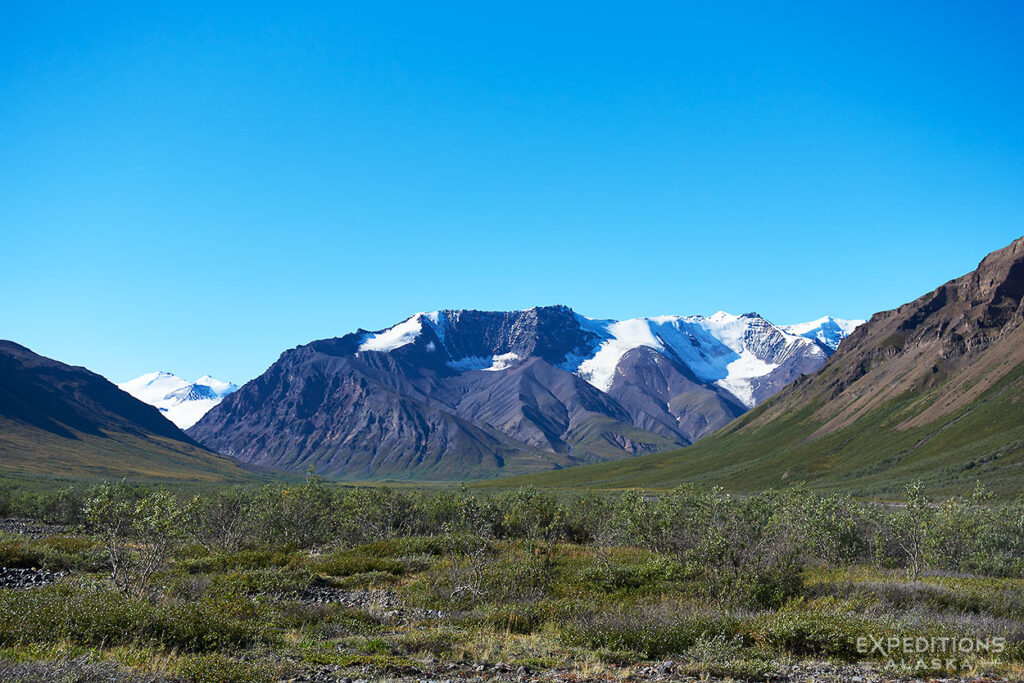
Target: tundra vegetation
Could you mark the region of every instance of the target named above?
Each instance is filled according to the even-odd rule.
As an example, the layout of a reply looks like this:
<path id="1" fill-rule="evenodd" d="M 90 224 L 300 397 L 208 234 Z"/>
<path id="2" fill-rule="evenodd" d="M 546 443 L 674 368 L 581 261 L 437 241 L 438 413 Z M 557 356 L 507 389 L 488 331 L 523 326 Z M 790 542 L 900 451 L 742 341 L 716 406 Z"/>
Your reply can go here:
<path id="1" fill-rule="evenodd" d="M 671 492 L 551 493 L 526 488 L 483 494 L 466 489 L 430 491 L 330 485 L 314 477 L 303 483 L 211 490 L 196 494 L 118 483 L 35 492 L 0 483 L 0 565 L 6 573 L 38 569 L 46 579 L 26 586 L 12 579 L 0 591 L 0 679 L 269 681 L 395 678 L 620 680 L 663 676 L 745 680 L 774 679 L 795 668 L 827 663 L 838 671 L 884 671 L 889 679 L 933 674 L 1021 679 L 1024 672 L 1024 503 L 996 501 L 980 486 L 973 496 L 932 502 L 919 484 L 909 484 L 903 504 L 883 505 L 834 494 L 825 498 L 800 487 L 746 497 L 685 486 Z M 864 651 L 863 638 L 1006 638 L 1002 652 L 957 659 L 953 673 L 931 657 Z"/>

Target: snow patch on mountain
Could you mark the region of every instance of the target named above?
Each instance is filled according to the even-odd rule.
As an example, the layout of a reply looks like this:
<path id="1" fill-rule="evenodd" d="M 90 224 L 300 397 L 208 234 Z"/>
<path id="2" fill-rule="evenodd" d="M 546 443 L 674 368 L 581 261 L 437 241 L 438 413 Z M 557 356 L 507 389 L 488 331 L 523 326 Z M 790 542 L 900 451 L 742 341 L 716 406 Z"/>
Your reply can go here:
<path id="1" fill-rule="evenodd" d="M 422 320 L 425 314 L 419 313 L 392 327 L 376 333 L 372 333 L 366 336 L 358 348 L 359 352 L 371 351 L 382 352 L 389 352 L 412 343 L 422 334 Z"/>
<path id="2" fill-rule="evenodd" d="M 448 362 L 447 365 L 453 369 L 460 372 L 471 370 L 496 371 L 504 370 L 510 367 L 520 360 L 519 354 L 510 352 L 505 354 L 500 354 L 489 357 L 478 357 L 474 356 Z"/>
<path id="3" fill-rule="evenodd" d="M 615 371 L 624 355 L 633 349 L 646 346 L 664 353 L 665 345 L 652 329 L 650 320 L 641 318 L 622 321 L 601 321 L 581 318 L 580 323 L 602 336 L 605 340 L 591 357 L 583 360 L 575 367 L 565 367 L 602 391 L 608 391 L 614 380 Z"/>
<path id="4" fill-rule="evenodd" d="M 756 403 L 753 396 L 754 388 L 754 380 L 766 376 L 780 365 L 766 362 L 758 358 L 750 351 L 745 349 L 740 353 L 740 357 L 726 366 L 726 377 L 715 382 L 715 384 L 730 392 L 748 408 L 754 407 Z"/>
<path id="5" fill-rule="evenodd" d="M 702 381 L 715 384 L 730 393 L 749 408 L 756 404 L 753 397 L 755 381 L 779 367 L 781 360 L 795 352 L 797 346 L 805 353 L 826 355 L 824 351 L 811 347 L 813 342 L 785 331 L 756 314 L 734 315 L 720 311 L 710 316 L 661 316 L 620 321 L 591 319 L 578 315 L 581 326 L 597 334 L 602 339 L 592 356 L 568 358 L 563 366 L 602 391 L 608 391 L 614 382 L 616 371 L 623 357 L 634 349 L 647 346 L 686 366 Z"/>
<path id="6" fill-rule="evenodd" d="M 116 385 L 121 389 L 138 399 L 157 408 L 180 429 L 187 429 L 193 425 L 226 396 L 238 389 L 237 385 L 205 375 L 194 382 L 189 382 L 169 372 L 153 372 Z"/>

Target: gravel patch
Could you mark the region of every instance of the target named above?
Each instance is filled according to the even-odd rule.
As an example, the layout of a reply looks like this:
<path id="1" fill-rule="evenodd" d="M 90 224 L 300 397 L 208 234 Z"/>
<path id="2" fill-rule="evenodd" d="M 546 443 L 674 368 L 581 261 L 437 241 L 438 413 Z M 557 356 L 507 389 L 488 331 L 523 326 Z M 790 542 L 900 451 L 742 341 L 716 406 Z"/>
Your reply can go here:
<path id="1" fill-rule="evenodd" d="M 525 666 L 514 667 L 502 664 L 442 663 L 379 674 L 368 667 L 358 670 L 333 666 L 323 666 L 310 669 L 287 680 L 308 683 L 368 683 L 382 681 L 397 683 L 522 683 L 533 681 L 544 683 L 659 683 L 663 682 L 698 683 L 716 683 L 735 682 L 735 678 L 694 677 L 675 673 L 677 666 L 675 662 L 667 661 L 639 668 L 629 673 L 601 675 L 586 675 L 567 669 L 553 669 L 534 671 Z M 782 683 L 1012 683 L 1009 679 L 974 677 L 921 677 L 867 665 L 848 665 L 823 662 L 812 662 L 782 668 L 759 680 Z"/>
<path id="2" fill-rule="evenodd" d="M 297 596 L 302 603 L 320 605 L 337 604 L 350 608 L 359 609 L 378 614 L 387 619 L 399 622 L 426 619 L 444 619 L 451 615 L 443 611 L 412 608 L 405 607 L 402 601 L 393 591 L 382 589 L 349 590 L 325 586 L 311 586 Z"/>
<path id="3" fill-rule="evenodd" d="M 42 523 L 35 520 L 24 518 L 0 518 L 0 533 L 7 533 L 21 535 L 34 539 L 38 539 L 58 535 L 67 535 L 70 530 L 66 525 L 48 524 Z"/>
<path id="4" fill-rule="evenodd" d="M 58 572 L 41 569 L 28 569 L 0 567 L 0 589 L 26 589 L 37 588 L 52 584 L 64 578 L 68 574 L 64 572 Z"/>
<path id="5" fill-rule="evenodd" d="M 0 680 L 10 683 L 35 683 L 46 681 L 65 683 L 168 683 L 175 680 L 158 674 L 138 674 L 112 663 L 93 663 L 82 660 L 65 660 L 52 662 L 0 663 Z"/>

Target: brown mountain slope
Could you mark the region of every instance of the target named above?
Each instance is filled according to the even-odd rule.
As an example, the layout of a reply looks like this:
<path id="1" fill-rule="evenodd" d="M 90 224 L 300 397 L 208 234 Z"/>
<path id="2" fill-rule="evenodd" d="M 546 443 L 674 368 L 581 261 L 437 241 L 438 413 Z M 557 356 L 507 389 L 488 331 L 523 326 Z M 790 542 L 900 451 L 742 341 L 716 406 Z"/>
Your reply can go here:
<path id="1" fill-rule="evenodd" d="M 773 398 L 697 444 L 683 450 L 531 477 L 529 481 L 539 485 L 668 487 L 686 481 L 713 482 L 737 489 L 752 490 L 803 480 L 818 488 L 850 490 L 867 494 L 895 493 L 909 479 L 921 478 L 940 491 L 963 491 L 980 479 L 1004 495 L 1024 492 L 1024 237 L 984 258 L 978 269 L 896 309 L 876 314 L 847 339 L 819 372 L 802 378 Z M 504 485 L 522 483 L 526 478 L 507 481 Z"/>
<path id="2" fill-rule="evenodd" d="M 95 373 L 41 356 L 13 342 L 0 340 L 0 475 L 61 477 L 75 479 L 131 478 L 135 479 L 212 481 L 249 478 L 249 474 L 230 458 L 215 454 L 199 446 L 153 408 L 132 397 Z"/>

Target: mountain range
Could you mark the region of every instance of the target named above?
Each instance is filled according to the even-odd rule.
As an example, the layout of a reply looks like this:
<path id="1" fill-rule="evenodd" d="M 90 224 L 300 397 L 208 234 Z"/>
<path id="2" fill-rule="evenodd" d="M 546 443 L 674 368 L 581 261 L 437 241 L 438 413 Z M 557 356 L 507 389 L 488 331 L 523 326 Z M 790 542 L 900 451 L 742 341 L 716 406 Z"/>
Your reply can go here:
<path id="1" fill-rule="evenodd" d="M 858 322 L 828 318 L 787 328 L 774 325 L 756 313 L 601 320 L 587 318 L 562 305 L 503 312 L 448 310 L 417 314 L 389 328 L 321 340 L 286 351 L 266 372 L 226 397 L 187 432 L 208 448 L 248 463 L 294 471 L 315 470 L 323 474 L 351 479 L 382 478 L 457 480 L 549 470 L 655 452 L 694 443 L 779 391 L 799 376 L 818 370 Z"/>
<path id="2" fill-rule="evenodd" d="M 148 373 L 129 381 L 118 384 L 119 388 L 144 402 L 157 408 L 171 421 L 181 429 L 186 429 L 194 424 L 207 412 L 221 401 L 224 397 L 238 389 L 237 385 L 205 375 L 191 383 L 171 373 L 162 371 Z"/>
<path id="3" fill-rule="evenodd" d="M 1019 495 L 1024 477 L 1024 237 L 984 258 L 976 270 L 947 283 L 896 309 L 877 313 L 840 344 L 837 351 L 819 371 L 801 379 L 708 438 L 686 449 L 529 478 L 536 485 L 602 487 L 670 487 L 687 481 L 721 485 L 734 490 L 753 490 L 801 481 L 818 488 L 897 497 L 904 483 L 920 478 L 935 492 L 966 492 L 979 480 L 1000 494 Z"/>
<path id="4" fill-rule="evenodd" d="M 134 479 L 207 481 L 242 480 L 251 476 L 235 461 L 202 448 L 162 415 L 157 409 L 134 398 L 100 376 L 82 367 L 71 366 L 37 354 L 11 341 L 0 341 L 0 473 L 14 476 L 35 475 L 75 479 L 97 479 L 130 477 Z"/>
<path id="5" fill-rule="evenodd" d="M 0 474 L 86 479 L 117 478 L 207 481 L 252 480 L 251 465 L 294 471 L 314 470 L 337 478 L 460 481 L 505 476 L 497 485 L 665 488 L 689 481 L 749 491 L 804 481 L 815 488 L 896 497 L 904 482 L 921 478 L 935 491 L 964 492 L 980 480 L 1002 495 L 1019 494 L 1024 461 L 1024 237 L 987 256 L 974 271 L 863 323 L 831 318 L 778 327 L 755 313 L 596 320 L 559 305 L 507 312 L 452 310 L 416 314 L 390 328 L 317 341 L 284 352 L 266 372 L 238 389 L 208 377 L 189 383 L 168 373 L 151 373 L 125 385 L 168 410 L 148 405 L 90 371 L 41 356 L 13 342 L 0 341 Z M 186 434 L 165 417 L 178 405 L 198 412 L 219 400 Z"/>

